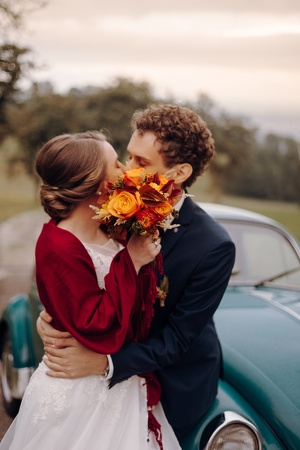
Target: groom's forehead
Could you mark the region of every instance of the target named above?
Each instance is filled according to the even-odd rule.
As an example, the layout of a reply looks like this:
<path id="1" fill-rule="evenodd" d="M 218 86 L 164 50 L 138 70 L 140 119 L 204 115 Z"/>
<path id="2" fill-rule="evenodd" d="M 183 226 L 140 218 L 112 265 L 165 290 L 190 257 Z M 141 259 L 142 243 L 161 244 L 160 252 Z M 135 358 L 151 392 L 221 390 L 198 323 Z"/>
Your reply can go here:
<path id="1" fill-rule="evenodd" d="M 160 148 L 161 148 L 161 144 L 157 141 L 155 135 L 148 133 L 142 135 L 135 132 L 132 136 L 128 144 L 127 151 L 132 155 L 136 157 L 145 158 L 151 160 L 158 157 Z"/>

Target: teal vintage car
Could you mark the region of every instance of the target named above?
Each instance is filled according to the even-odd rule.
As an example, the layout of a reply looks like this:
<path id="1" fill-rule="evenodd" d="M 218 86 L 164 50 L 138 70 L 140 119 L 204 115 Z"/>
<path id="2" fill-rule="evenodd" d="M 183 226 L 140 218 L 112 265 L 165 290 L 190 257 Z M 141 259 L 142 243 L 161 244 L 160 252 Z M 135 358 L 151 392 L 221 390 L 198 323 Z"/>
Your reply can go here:
<path id="1" fill-rule="evenodd" d="M 200 203 L 202 207 L 227 229 L 236 245 L 237 255 L 230 282 L 215 317 L 215 321 L 223 352 L 224 377 L 220 380 L 218 395 L 213 405 L 204 418 L 182 444 L 184 450 L 300 450 L 300 250 L 298 241 L 282 226 L 269 218 L 246 210 L 216 204 Z M 42 354 L 42 346 L 34 326 L 41 307 L 34 283 L 30 293 L 17 295 L 10 300 L 0 321 L 0 349 L 3 363 L 2 388 L 6 408 L 9 415 L 15 415 L 29 378 Z"/>

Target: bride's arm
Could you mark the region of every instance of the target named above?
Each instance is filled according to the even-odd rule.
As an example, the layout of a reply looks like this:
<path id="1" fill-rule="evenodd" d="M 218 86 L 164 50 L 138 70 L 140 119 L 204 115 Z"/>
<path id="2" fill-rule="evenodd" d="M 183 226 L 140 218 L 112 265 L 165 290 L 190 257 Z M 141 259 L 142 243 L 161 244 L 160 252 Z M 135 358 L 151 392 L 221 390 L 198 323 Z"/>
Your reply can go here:
<path id="1" fill-rule="evenodd" d="M 102 374 L 107 371 L 108 363 L 108 359 L 106 355 L 102 355 L 86 347 L 75 339 L 69 333 L 56 330 L 50 324 L 52 318 L 46 312 L 42 312 L 40 318 L 37 322 L 37 330 L 44 344 L 45 352 L 48 358 L 44 361 L 51 371 L 48 375 L 61 378 L 74 378 L 97 374 Z M 150 260 L 152 260 L 159 252 L 161 248 L 160 239 L 156 241 L 155 246 L 151 236 L 144 237 L 133 234 L 127 246 L 127 249 L 136 271 Z M 128 267 L 127 269 L 127 277 L 128 275 Z"/>

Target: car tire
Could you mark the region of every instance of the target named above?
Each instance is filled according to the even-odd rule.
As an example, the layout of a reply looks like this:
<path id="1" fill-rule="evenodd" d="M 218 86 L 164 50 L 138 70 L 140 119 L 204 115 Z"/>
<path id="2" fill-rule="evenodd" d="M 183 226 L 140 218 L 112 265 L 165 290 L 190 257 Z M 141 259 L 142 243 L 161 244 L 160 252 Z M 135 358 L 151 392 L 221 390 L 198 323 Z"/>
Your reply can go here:
<path id="1" fill-rule="evenodd" d="M 2 355 L 2 370 L 1 383 L 4 406 L 6 411 L 9 416 L 14 417 L 16 416 L 19 410 L 21 402 L 21 399 L 14 398 L 11 386 L 14 382 L 13 378 L 15 375 L 16 370 L 13 366 L 14 359 L 13 357 L 11 341 L 8 330 L 4 336 L 3 350 Z"/>

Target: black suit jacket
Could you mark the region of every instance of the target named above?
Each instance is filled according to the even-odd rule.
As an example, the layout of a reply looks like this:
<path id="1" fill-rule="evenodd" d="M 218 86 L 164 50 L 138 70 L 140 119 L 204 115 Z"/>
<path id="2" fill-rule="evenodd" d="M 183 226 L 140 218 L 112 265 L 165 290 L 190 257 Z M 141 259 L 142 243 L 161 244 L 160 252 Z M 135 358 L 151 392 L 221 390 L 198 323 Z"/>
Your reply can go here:
<path id="1" fill-rule="evenodd" d="M 113 356 L 114 374 L 110 385 L 112 385 L 135 374 L 140 374 L 155 370 L 162 385 L 162 403 L 167 417 L 179 438 L 183 435 L 199 421 L 215 399 L 221 367 L 221 351 L 213 320 L 213 315 L 221 300 L 229 279 L 235 258 L 235 248 L 227 232 L 213 219 L 189 198 L 186 198 L 180 211 L 179 218 L 174 220 L 181 225 L 177 228 L 166 231 L 162 239 L 162 251 L 164 263 L 164 272 L 169 278 L 169 293 L 163 308 L 156 302 L 150 338 L 140 343 L 127 343 Z"/>

